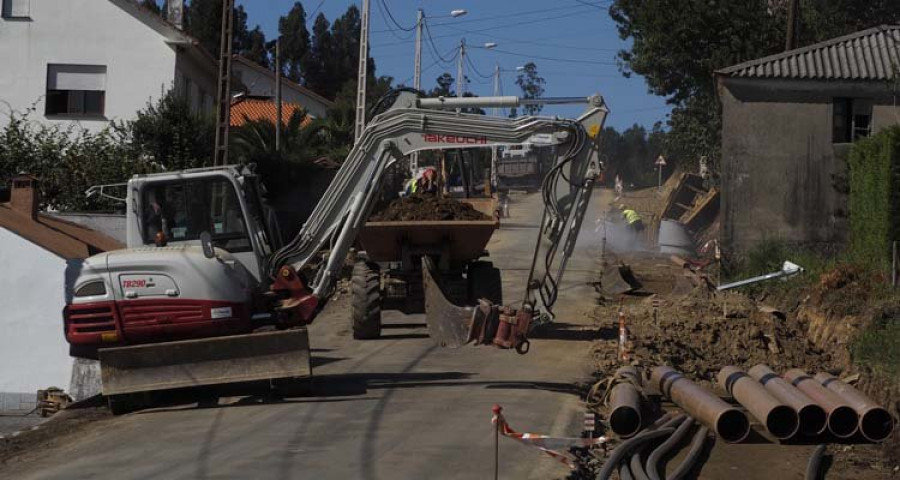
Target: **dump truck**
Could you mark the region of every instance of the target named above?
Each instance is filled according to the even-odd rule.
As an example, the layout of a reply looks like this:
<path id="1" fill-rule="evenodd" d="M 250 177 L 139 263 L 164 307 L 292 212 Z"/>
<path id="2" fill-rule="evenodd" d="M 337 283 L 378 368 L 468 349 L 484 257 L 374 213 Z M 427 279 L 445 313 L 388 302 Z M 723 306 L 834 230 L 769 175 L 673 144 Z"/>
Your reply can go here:
<path id="1" fill-rule="evenodd" d="M 340 272 L 374 205 L 387 167 L 413 152 L 434 149 L 482 148 L 527 142 L 558 145 L 562 154 L 545 181 L 545 210 L 526 295 L 515 315 L 522 317 L 548 315 L 556 297 L 556 289 L 577 235 L 595 179 L 602 167 L 598 159 L 598 136 L 608 112 L 601 96 L 564 100 L 589 104 L 585 113 L 576 120 L 529 116 L 511 119 L 457 113 L 456 107 L 514 106 L 529 101 L 511 97 L 427 99 L 407 91 L 395 91 L 381 104 L 390 106 L 372 119 L 297 236 L 280 246 L 277 229 L 265 207 L 260 180 L 249 168 L 229 166 L 134 176 L 126 184 L 127 249 L 102 253 L 86 260 L 74 283 L 73 295 L 64 310 L 64 331 L 73 356 L 100 359 L 102 392 L 116 415 L 140 407 L 156 392 L 193 387 L 264 382 L 283 396 L 304 391 L 311 376 L 309 339 L 307 328 L 334 293 Z M 473 319 L 460 317 L 464 309 L 450 312 L 425 311 L 430 332 L 442 332 L 448 321 L 456 331 Z M 426 279 L 437 277 L 430 252 L 420 258 L 428 271 Z M 521 344 L 527 332 L 516 332 L 516 343 L 500 342 L 506 349 Z M 419 235 L 430 228 L 421 224 L 405 228 Z M 471 260 L 472 252 L 444 258 Z M 499 309 L 481 304 L 482 311 Z"/>

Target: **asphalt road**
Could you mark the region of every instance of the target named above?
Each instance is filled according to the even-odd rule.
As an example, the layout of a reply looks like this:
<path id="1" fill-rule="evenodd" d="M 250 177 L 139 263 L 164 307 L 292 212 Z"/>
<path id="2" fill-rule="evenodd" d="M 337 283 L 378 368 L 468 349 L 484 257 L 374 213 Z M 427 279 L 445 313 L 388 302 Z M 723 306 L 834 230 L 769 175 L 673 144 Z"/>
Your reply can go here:
<path id="1" fill-rule="evenodd" d="M 500 403 L 511 426 L 518 430 L 569 436 L 579 435 L 584 407 L 571 384 L 589 376 L 589 348 L 596 331 L 587 315 L 596 297 L 592 285 L 599 246 L 593 227 L 596 214 L 589 213 L 569 274 L 563 281 L 556 328 L 544 338 L 534 339 L 528 355 L 486 347 L 467 346 L 456 350 L 436 348 L 428 338 L 423 316 L 386 313 L 384 336 L 381 340 L 355 341 L 349 335 L 347 294 L 332 302 L 311 329 L 316 396 L 271 403 L 255 396 L 221 398 L 215 407 L 185 404 L 128 414 L 89 429 L 77 439 L 42 453 L 14 477 L 36 479 L 114 478 L 119 479 L 176 479 L 251 478 L 304 479 L 489 478 L 493 474 L 494 438 L 490 421 L 492 404 Z M 539 195 L 514 196 L 510 214 L 488 248 L 495 263 L 503 270 L 505 301 L 521 297 L 541 214 Z M 500 478 L 563 478 L 569 470 L 537 450 L 502 438 L 500 446 Z M 596 192 L 591 211 L 600 211 L 600 192 Z"/>

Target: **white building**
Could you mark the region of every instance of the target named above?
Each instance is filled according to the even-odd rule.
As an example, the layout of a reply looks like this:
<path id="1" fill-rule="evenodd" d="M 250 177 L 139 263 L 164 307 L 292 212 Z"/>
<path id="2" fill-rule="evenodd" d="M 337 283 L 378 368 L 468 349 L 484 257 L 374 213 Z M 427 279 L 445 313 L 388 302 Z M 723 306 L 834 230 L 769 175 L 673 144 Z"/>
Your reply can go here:
<path id="1" fill-rule="evenodd" d="M 34 108 L 31 119 L 51 124 L 77 122 L 90 130 L 100 130 L 113 120 L 131 119 L 140 110 L 172 88 L 187 96 L 196 111 L 214 111 L 217 91 L 217 60 L 194 39 L 172 24 L 136 4 L 134 0 L 0 0 L 0 112 L 7 114 L 10 109 L 21 112 Z M 238 57 L 233 64 L 237 84 L 243 78 L 251 95 L 274 95 L 274 74 Z M 323 117 L 331 105 L 330 101 L 290 81 L 284 81 L 284 101 L 302 104 L 313 116 Z"/>
<path id="2" fill-rule="evenodd" d="M 243 57 L 235 56 L 232 64 L 233 76 L 238 85 L 235 89 L 243 89 L 246 95 L 252 97 L 267 97 L 274 98 L 276 82 L 275 73 Z M 334 106 L 333 102 L 304 87 L 282 77 L 282 100 L 286 103 L 299 104 L 311 117 L 322 118 L 328 115 L 328 110 Z"/>
<path id="3" fill-rule="evenodd" d="M 133 118 L 135 113 L 173 87 L 185 93 L 197 109 L 213 107 L 216 89 L 216 60 L 192 39 L 177 28 L 129 0 L 2 0 L 2 18 L 0 22 L 0 100 L 0 111 L 11 109 L 21 112 L 33 107 L 32 119 L 52 123 L 77 121 L 90 130 L 99 130 L 113 120 Z"/>
<path id="4" fill-rule="evenodd" d="M 0 204 L 0 261 L 4 274 L 0 276 L 0 306 L 4 307 L 0 320 L 0 410 L 21 410 L 34 402 L 36 390 L 54 386 L 68 390 L 79 387 L 71 385 L 73 363 L 62 327 L 62 310 L 72 292 L 72 284 L 78 275 L 83 259 L 100 252 L 122 248 L 122 244 L 93 230 L 37 212 L 38 197 L 34 178 L 27 176 L 14 177 L 10 203 Z"/>

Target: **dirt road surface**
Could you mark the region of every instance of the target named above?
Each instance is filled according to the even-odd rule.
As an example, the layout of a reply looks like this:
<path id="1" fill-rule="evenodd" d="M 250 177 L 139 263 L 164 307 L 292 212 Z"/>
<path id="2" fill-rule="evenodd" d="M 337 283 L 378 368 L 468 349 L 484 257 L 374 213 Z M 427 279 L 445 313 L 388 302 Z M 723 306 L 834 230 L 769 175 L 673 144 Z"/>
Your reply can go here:
<path id="1" fill-rule="evenodd" d="M 347 294 L 330 304 L 310 330 L 317 395 L 268 404 L 259 396 L 222 398 L 211 408 L 186 403 L 103 420 L 17 458 L 0 469 L 0 478 L 55 479 L 113 478 L 120 479 L 168 479 L 243 478 L 302 479 L 489 478 L 493 473 L 493 433 L 490 421 L 492 404 L 500 403 L 513 429 L 567 436 L 579 435 L 584 407 L 572 383 L 590 376 L 591 322 L 589 315 L 596 296 L 591 285 L 598 245 L 589 219 L 562 288 L 557 328 L 544 339 L 533 339 L 529 355 L 470 345 L 458 350 L 436 348 L 429 339 L 422 315 L 386 314 L 382 340 L 354 341 L 349 334 Z M 538 195 L 514 196 L 510 215 L 489 246 L 493 261 L 502 269 L 506 302 L 521 298 L 542 209 Z M 534 449 L 501 438 L 500 469 L 502 478 L 563 478 L 569 469 Z M 604 207 L 595 200 L 591 209 Z"/>

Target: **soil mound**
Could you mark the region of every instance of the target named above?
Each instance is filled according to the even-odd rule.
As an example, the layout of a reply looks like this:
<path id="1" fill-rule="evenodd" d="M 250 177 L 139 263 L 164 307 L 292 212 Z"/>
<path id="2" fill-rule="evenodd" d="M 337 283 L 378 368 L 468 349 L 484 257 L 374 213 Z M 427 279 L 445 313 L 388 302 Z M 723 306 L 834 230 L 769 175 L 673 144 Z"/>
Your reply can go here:
<path id="1" fill-rule="evenodd" d="M 459 220 L 464 221 L 487 220 L 491 219 L 471 206 L 453 199 L 429 194 L 420 194 L 401 198 L 392 201 L 385 208 L 370 215 L 369 221 L 378 222 L 411 221 L 448 221 Z"/>

